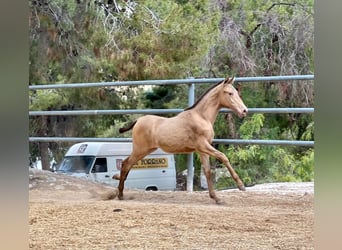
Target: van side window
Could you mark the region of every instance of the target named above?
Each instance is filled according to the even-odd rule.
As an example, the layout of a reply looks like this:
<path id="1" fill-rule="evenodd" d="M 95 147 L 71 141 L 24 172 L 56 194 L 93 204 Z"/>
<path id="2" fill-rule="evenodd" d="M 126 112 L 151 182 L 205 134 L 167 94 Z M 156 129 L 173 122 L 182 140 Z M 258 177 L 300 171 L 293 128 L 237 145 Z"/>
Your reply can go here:
<path id="1" fill-rule="evenodd" d="M 107 159 L 105 158 L 97 158 L 95 162 L 94 166 L 91 172 L 93 173 L 106 172 L 107 172 Z"/>

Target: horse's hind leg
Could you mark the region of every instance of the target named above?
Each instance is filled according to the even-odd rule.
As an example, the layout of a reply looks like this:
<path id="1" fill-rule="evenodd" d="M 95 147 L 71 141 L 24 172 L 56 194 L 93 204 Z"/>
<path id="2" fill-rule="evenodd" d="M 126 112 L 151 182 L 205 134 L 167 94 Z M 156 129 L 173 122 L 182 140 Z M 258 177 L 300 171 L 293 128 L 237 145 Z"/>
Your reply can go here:
<path id="1" fill-rule="evenodd" d="M 123 199 L 123 195 L 124 183 L 130 170 L 135 162 L 139 161 L 137 160 L 136 160 L 130 156 L 129 155 L 122 163 L 120 173 L 120 179 L 118 187 L 119 194 L 118 192 L 118 197 L 121 201 Z"/>
<path id="2" fill-rule="evenodd" d="M 147 155 L 155 150 L 155 147 L 154 149 L 150 149 L 146 151 L 137 153 L 134 149 L 130 156 L 125 159 L 122 163 L 120 174 L 120 179 L 118 187 L 119 195 L 118 193 L 118 197 L 121 201 L 123 199 L 123 195 L 124 183 L 128 176 L 129 172 L 134 164 L 145 157 Z"/>
<path id="3" fill-rule="evenodd" d="M 213 183 L 210 168 L 209 159 L 209 155 L 202 153 L 200 153 L 200 157 L 202 165 L 203 170 L 206 177 L 209 193 L 209 197 L 213 199 L 214 199 L 217 204 L 221 204 L 222 203 L 220 199 L 217 197 L 215 192 Z"/>

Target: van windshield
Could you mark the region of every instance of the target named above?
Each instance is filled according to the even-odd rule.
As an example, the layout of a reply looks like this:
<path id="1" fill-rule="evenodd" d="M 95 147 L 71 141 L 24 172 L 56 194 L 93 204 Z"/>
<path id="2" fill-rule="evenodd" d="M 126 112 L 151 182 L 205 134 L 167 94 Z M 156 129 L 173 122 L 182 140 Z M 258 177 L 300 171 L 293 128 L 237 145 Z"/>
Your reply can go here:
<path id="1" fill-rule="evenodd" d="M 95 158 L 94 156 L 68 156 L 66 157 L 65 157 L 59 166 L 60 167 L 56 170 L 59 172 L 63 172 L 82 173 L 89 173 L 89 171 L 92 165 Z"/>

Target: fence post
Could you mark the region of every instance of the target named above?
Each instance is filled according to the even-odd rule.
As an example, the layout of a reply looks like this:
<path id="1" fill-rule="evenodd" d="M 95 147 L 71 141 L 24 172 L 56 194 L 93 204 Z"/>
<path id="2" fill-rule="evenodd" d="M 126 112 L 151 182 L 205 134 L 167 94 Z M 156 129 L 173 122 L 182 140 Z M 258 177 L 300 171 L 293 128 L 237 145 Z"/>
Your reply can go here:
<path id="1" fill-rule="evenodd" d="M 192 193 L 193 189 L 194 169 L 193 162 L 194 157 L 194 153 L 190 153 L 187 157 L 187 191 Z M 194 104 L 195 94 L 195 84 L 192 83 L 192 84 L 187 85 L 189 86 L 188 91 L 188 105 L 191 106 Z"/>

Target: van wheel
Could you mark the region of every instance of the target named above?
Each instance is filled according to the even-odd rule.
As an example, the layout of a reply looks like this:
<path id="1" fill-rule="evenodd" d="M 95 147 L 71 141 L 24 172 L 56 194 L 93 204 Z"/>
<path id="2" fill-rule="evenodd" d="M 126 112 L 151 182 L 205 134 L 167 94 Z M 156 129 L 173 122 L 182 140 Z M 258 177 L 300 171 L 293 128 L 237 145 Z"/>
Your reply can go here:
<path id="1" fill-rule="evenodd" d="M 157 187 L 153 186 L 149 187 L 148 187 L 144 190 L 149 191 L 157 191 L 158 190 Z"/>

